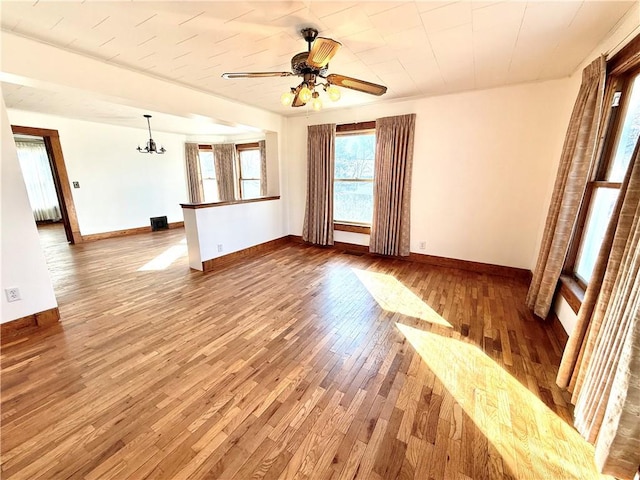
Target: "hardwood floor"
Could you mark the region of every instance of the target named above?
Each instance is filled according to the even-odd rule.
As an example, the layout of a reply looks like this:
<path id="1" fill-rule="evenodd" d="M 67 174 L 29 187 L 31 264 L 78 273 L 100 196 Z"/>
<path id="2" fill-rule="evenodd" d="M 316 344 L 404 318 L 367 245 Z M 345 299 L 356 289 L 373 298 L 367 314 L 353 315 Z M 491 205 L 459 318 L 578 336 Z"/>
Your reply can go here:
<path id="1" fill-rule="evenodd" d="M 500 478 L 581 479 L 600 478 L 593 467 L 592 448 L 571 428 L 568 398 L 553 383 L 561 351 L 550 329 L 534 321 L 523 305 L 527 285 L 514 280 L 394 260 L 345 254 L 291 243 L 256 259 L 247 259 L 221 271 L 205 274 L 189 271 L 182 229 L 69 246 L 59 239 L 60 230 L 48 228 L 41 233 L 62 314 L 61 325 L 2 347 L 2 479 L 202 479 L 469 479 Z"/>

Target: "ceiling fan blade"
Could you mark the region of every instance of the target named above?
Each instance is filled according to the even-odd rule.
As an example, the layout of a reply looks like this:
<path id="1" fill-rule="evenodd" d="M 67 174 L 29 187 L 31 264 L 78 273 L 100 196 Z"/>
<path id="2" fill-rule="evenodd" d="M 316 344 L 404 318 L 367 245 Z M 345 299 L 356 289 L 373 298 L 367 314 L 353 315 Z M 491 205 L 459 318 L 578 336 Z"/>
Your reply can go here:
<path id="1" fill-rule="evenodd" d="M 362 80 L 338 74 L 329 74 L 326 78 L 329 83 L 335 85 L 378 96 L 382 95 L 387 91 L 387 87 Z"/>
<path id="2" fill-rule="evenodd" d="M 317 68 L 321 68 L 327 65 L 331 59 L 335 56 L 342 44 L 341 43 L 331 39 L 322 37 L 317 37 L 314 42 L 308 56 L 306 63 L 311 66 Z"/>
<path id="3" fill-rule="evenodd" d="M 246 78 L 253 78 L 276 77 L 285 77 L 295 75 L 290 72 L 234 72 L 232 73 L 223 73 L 222 77 L 227 79 Z"/>

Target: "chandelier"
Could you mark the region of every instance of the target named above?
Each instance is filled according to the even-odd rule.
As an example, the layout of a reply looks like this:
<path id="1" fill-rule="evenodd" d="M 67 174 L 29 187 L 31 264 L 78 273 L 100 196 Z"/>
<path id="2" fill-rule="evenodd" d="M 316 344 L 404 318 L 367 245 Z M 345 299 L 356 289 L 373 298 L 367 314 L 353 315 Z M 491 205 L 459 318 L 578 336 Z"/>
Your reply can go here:
<path id="1" fill-rule="evenodd" d="M 150 125 L 150 121 L 151 115 L 146 114 L 142 116 L 144 116 L 147 120 L 148 127 L 149 133 L 149 139 L 146 144 L 145 148 L 141 148 L 138 144 L 137 150 L 141 153 L 152 153 L 163 154 L 167 151 L 165 149 L 162 145 L 158 151 L 156 144 L 152 137 Z"/>

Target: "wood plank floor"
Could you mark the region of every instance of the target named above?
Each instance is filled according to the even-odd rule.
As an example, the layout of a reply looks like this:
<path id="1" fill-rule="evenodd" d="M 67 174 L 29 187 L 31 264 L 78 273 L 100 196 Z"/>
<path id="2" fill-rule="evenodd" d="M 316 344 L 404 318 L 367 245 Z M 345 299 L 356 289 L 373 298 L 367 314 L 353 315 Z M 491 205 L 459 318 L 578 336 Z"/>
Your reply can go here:
<path id="1" fill-rule="evenodd" d="M 70 247 L 63 242 L 61 229 L 42 228 L 42 237 L 62 315 L 61 325 L 2 347 L 2 408 L 1 471 L 3 479 L 385 479 L 600 479 L 593 466 L 591 449 L 570 426 L 571 413 L 566 396 L 554 384 L 560 350 L 550 328 L 535 322 L 523 306 L 527 285 L 509 279 L 292 244 L 210 275 L 188 270 L 183 230 L 175 230 L 107 240 Z"/>

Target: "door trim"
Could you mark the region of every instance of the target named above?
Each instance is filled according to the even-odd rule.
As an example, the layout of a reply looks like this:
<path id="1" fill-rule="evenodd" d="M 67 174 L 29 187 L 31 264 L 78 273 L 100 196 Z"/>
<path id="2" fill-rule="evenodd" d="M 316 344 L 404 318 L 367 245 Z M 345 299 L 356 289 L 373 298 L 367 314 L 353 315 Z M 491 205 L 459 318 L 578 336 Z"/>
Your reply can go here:
<path id="1" fill-rule="evenodd" d="M 72 194 L 68 175 L 57 130 L 46 129 L 12 125 L 12 130 L 14 134 L 21 134 L 42 137 L 50 157 L 53 175 L 60 202 L 62 218 L 67 238 L 71 244 L 82 243 L 82 239 Z"/>

